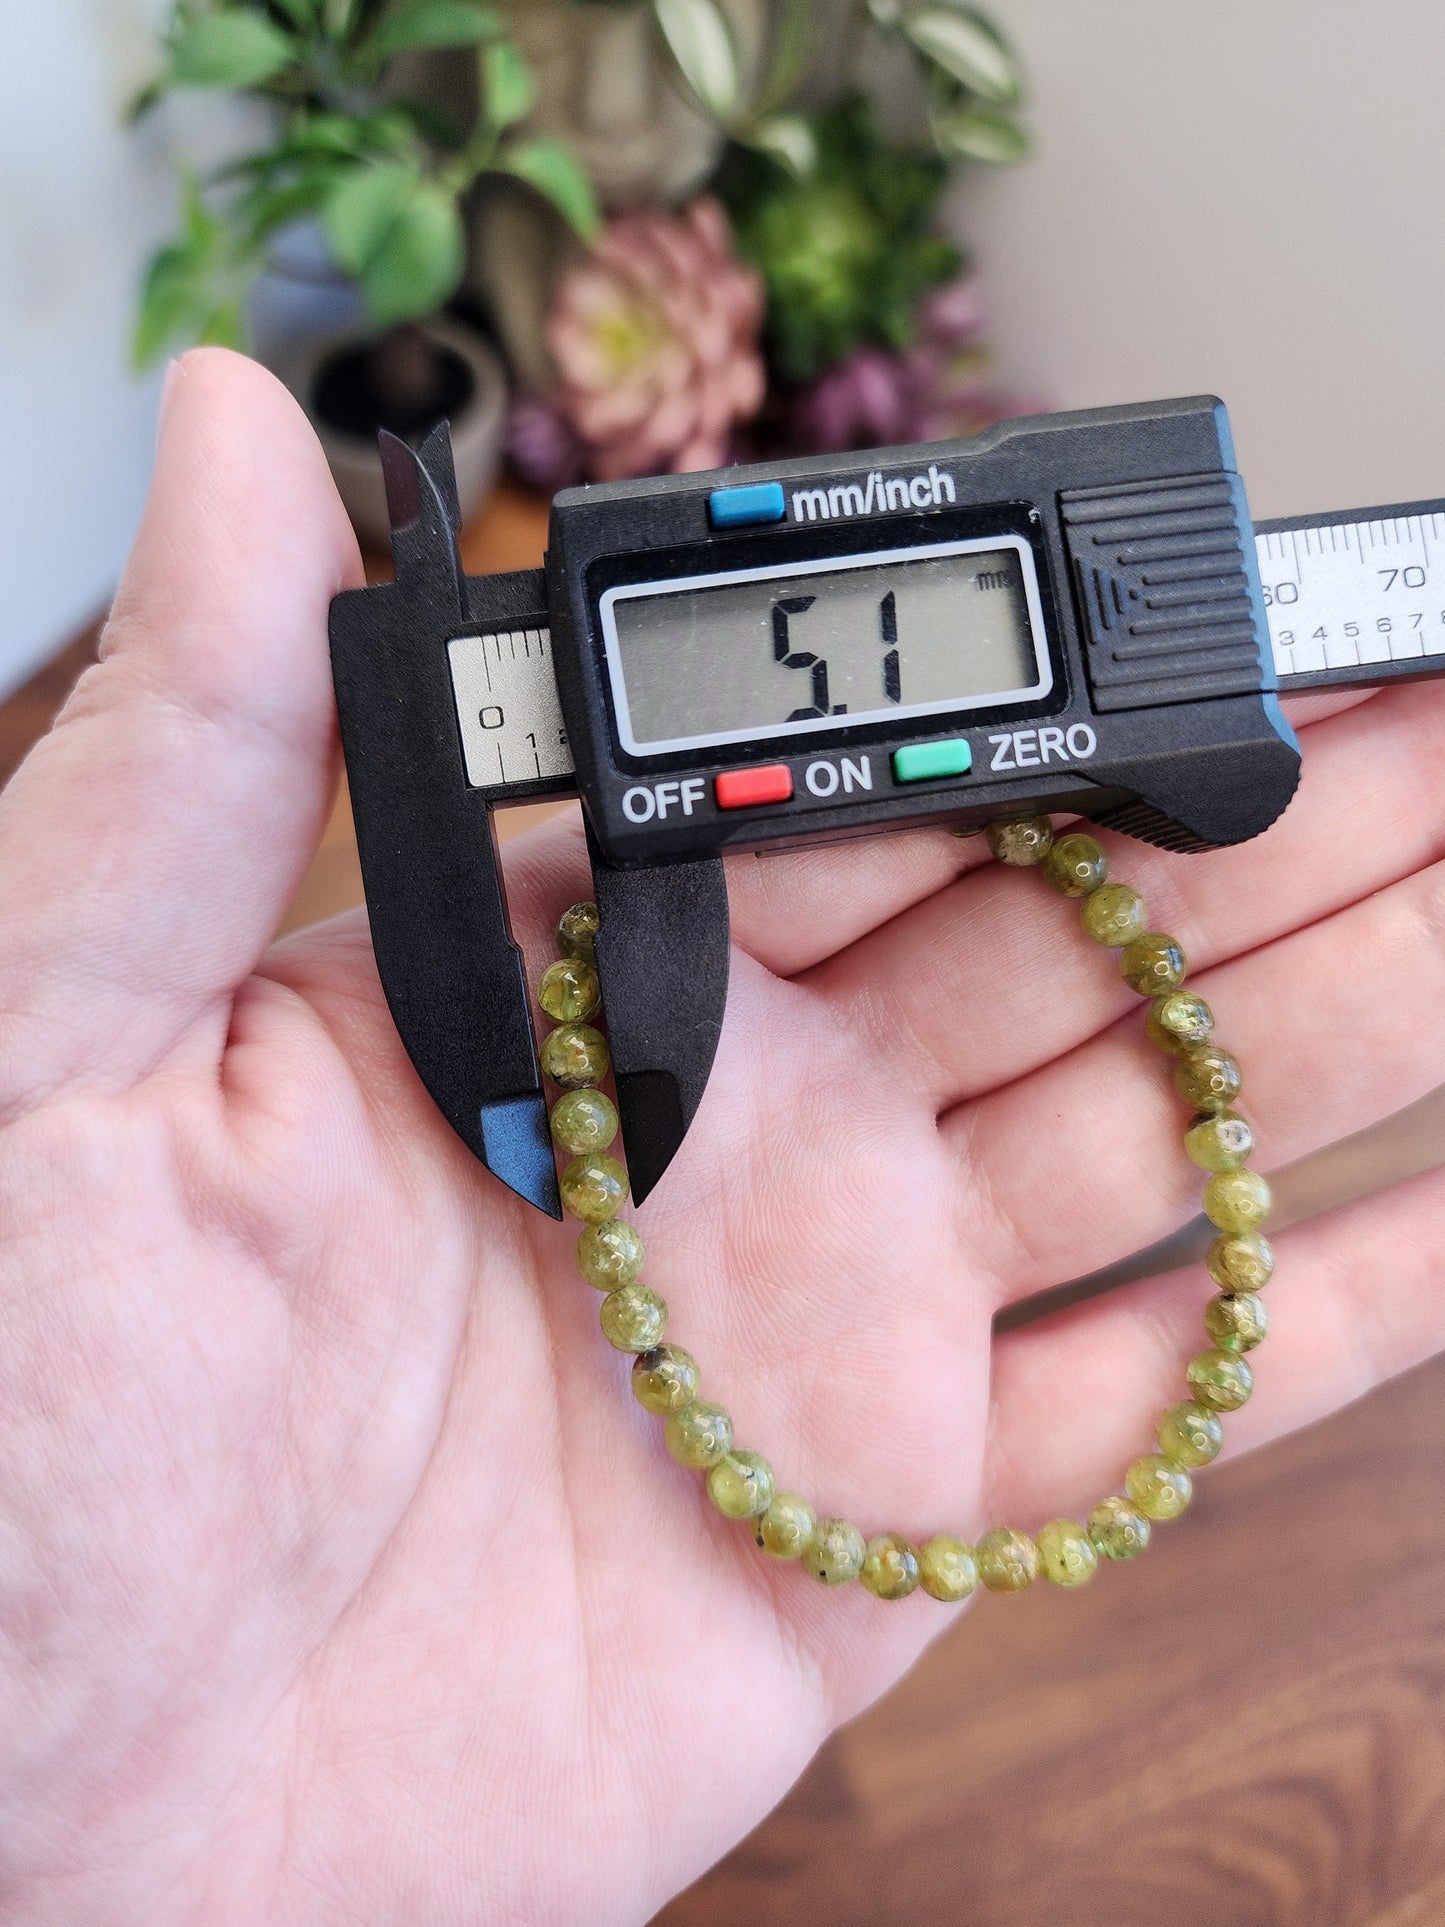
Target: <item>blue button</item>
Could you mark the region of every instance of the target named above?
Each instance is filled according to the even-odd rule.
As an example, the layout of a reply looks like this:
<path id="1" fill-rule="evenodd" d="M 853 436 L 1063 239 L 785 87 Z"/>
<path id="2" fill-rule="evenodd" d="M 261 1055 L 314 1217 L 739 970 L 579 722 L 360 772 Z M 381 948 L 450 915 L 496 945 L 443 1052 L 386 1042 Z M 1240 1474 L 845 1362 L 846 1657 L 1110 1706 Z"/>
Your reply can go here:
<path id="1" fill-rule="evenodd" d="M 773 482 L 712 490 L 709 499 L 709 517 L 714 528 L 727 528 L 771 523 L 783 520 L 786 510 L 784 491 L 780 484 Z"/>

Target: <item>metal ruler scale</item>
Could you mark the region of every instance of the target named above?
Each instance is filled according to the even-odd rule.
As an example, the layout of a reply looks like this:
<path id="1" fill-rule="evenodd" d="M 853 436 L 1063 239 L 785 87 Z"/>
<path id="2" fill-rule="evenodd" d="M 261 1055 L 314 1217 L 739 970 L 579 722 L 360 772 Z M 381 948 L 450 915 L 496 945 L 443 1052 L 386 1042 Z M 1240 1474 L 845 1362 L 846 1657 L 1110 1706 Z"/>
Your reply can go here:
<path id="1" fill-rule="evenodd" d="M 1374 682 L 1408 681 L 1445 672 L 1445 504 L 1419 503 L 1258 523 L 1254 535 L 1275 666 L 1282 693 Z"/>

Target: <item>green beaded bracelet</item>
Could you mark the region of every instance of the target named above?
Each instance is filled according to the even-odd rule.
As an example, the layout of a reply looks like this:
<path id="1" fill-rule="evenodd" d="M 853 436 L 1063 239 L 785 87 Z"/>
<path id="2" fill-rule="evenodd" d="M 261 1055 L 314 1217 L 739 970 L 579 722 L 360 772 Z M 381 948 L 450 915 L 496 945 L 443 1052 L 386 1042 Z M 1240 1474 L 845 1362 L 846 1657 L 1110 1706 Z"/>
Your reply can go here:
<path id="1" fill-rule="evenodd" d="M 1192 1111 L 1184 1148 L 1207 1176 L 1204 1212 L 1218 1231 L 1205 1260 L 1219 1291 L 1203 1312 L 1210 1345 L 1187 1366 L 1188 1396 L 1162 1413 L 1156 1451 L 1136 1459 L 1126 1470 L 1123 1493 L 1102 1498 L 1084 1523 L 1056 1518 L 1031 1536 L 1008 1526 L 991 1529 L 974 1544 L 943 1533 L 917 1547 L 891 1531 L 867 1540 L 849 1520 L 823 1517 L 798 1493 L 777 1490 L 773 1468 L 758 1452 L 736 1446 L 729 1413 L 700 1394 L 701 1372 L 690 1352 L 664 1341 L 668 1307 L 640 1278 L 645 1250 L 637 1229 L 617 1216 L 629 1190 L 625 1167 L 607 1153 L 618 1132 L 617 1108 L 598 1088 L 610 1069 L 605 1038 L 590 1024 L 602 1007 L 592 945 L 599 925 L 595 904 L 575 904 L 563 913 L 556 932 L 563 956 L 542 975 L 537 1000 L 557 1025 L 540 1052 L 545 1071 L 564 1091 L 551 1112 L 552 1136 L 568 1159 L 559 1178 L 565 1207 L 586 1223 L 575 1254 L 583 1278 L 603 1294 L 599 1321 L 610 1344 L 634 1357 L 631 1386 L 639 1404 L 665 1421 L 665 1446 L 678 1463 L 703 1473 L 709 1498 L 724 1517 L 746 1522 L 760 1549 L 832 1586 L 858 1580 L 880 1600 L 902 1599 L 919 1588 L 941 1602 L 963 1601 L 980 1585 L 999 1593 L 1020 1592 L 1039 1579 L 1073 1588 L 1093 1578 L 1100 1559 L 1131 1560 L 1147 1548 L 1154 1524 L 1176 1519 L 1192 1501 L 1194 1473 L 1217 1457 L 1224 1441 L 1221 1414 L 1238 1409 L 1251 1395 L 1254 1374 L 1246 1357 L 1267 1335 L 1267 1315 L 1259 1295 L 1275 1268 L 1271 1248 L 1259 1231 L 1272 1202 L 1267 1182 L 1245 1166 L 1255 1144 L 1250 1126 L 1233 1108 L 1243 1084 L 1237 1061 L 1213 1041 L 1214 1014 L 1184 984 L 1188 961 L 1174 938 L 1148 928 L 1144 900 L 1127 885 L 1109 882 L 1107 856 L 1095 839 L 1075 830 L 1056 838 L 1047 816 L 993 825 L 985 834 L 994 857 L 1010 867 L 1039 866 L 1056 892 L 1080 902 L 1082 927 L 1095 942 L 1119 953 L 1122 978 L 1148 1002 L 1147 1035 L 1173 1060 L 1175 1089 Z"/>

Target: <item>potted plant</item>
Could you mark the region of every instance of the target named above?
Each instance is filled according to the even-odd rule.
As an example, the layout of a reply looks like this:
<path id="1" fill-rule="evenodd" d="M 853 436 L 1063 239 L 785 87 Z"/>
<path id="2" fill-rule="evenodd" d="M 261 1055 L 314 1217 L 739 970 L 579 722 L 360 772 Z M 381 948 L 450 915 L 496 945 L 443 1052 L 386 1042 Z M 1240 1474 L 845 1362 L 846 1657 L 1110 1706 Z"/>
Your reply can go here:
<path id="1" fill-rule="evenodd" d="M 587 157 L 609 218 L 593 248 L 525 245 L 525 221 L 512 220 L 505 251 L 484 239 L 477 267 L 522 389 L 512 406 L 508 447 L 518 472 L 543 489 L 662 468 L 970 434 L 1022 406 L 988 385 L 979 292 L 941 208 L 957 162 L 1010 163 L 1028 152 L 1017 114 L 1023 88 L 1017 60 L 985 14 L 953 0 L 512 0 L 527 52 L 546 81 L 542 109 L 547 130 Z M 665 139 L 672 124 L 659 109 L 667 89 L 711 141 Z M 606 68 L 583 54 L 605 43 L 613 55 Z"/>
<path id="2" fill-rule="evenodd" d="M 175 90 L 198 88 L 240 93 L 265 103 L 269 139 L 205 178 L 185 176 L 182 232 L 153 257 L 145 279 L 134 343 L 139 364 L 189 340 L 245 345 L 248 296 L 286 238 L 309 223 L 332 270 L 356 284 L 369 321 L 365 330 L 291 354 L 281 368 L 317 425 L 348 506 L 362 534 L 379 535 L 387 526 L 374 444 L 379 427 L 412 437 L 443 416 L 450 417 L 464 511 L 476 504 L 496 469 L 505 415 L 505 376 L 488 343 L 441 313 L 462 279 L 465 260 L 464 198 L 483 175 L 503 174 L 539 193 L 582 238 L 590 237 L 599 220 L 589 180 L 564 143 L 521 128 L 537 99 L 532 76 L 501 15 L 474 0 L 176 0 L 164 32 L 164 66 L 134 104 L 138 115 Z M 475 77 L 459 108 L 442 106 L 417 67 L 440 49 L 466 56 Z"/>

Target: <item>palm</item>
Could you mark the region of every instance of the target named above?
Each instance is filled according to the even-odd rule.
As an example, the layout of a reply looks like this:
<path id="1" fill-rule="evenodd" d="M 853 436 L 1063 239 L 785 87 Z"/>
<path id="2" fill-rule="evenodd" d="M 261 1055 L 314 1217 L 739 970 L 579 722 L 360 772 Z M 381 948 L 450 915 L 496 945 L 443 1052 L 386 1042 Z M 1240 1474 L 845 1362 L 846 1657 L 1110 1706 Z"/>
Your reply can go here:
<path id="1" fill-rule="evenodd" d="M 634 1403 L 559 1229 L 500 1191 L 442 1126 L 395 1041 L 359 916 L 256 953 L 320 824 L 332 755 L 319 615 L 350 554 L 305 432 L 255 370 L 210 356 L 189 363 L 173 411 L 160 495 L 116 623 L 121 645 L 0 810 L 0 872 L 38 914 L 0 944 L 4 1261 L 7 1524 L 19 1550 L 0 1586 L 0 1618 L 25 1664 L 2 1673 L 31 1740 L 1 1757 L 15 1884 L 27 1919 L 635 1920 L 695 1873 L 779 1796 L 828 1729 L 895 1678 L 946 1615 L 818 1589 L 712 1514 Z M 740 1433 L 825 1509 L 915 1533 L 1072 1513 L 1115 1486 L 1195 1347 L 1200 1275 L 1158 1279 L 989 1345 L 999 1306 L 1148 1244 L 1190 1214 L 1198 1187 L 1178 1148 L 1179 1109 L 1114 977 L 1037 882 L 983 863 L 980 847 L 932 831 L 832 854 L 735 865 L 733 998 L 714 1080 L 688 1144 L 642 1217 L 652 1281 Z M 1445 1075 L 1439 788 L 1427 747 L 1445 706 L 1419 696 L 1338 715 L 1311 731 L 1306 795 L 1260 845 L 1187 863 L 1120 846 L 1159 923 L 1179 930 L 1244 1061 L 1270 1167 L 1401 1106 Z M 1264 1387 L 1230 1434 L 1248 1443 L 1296 1424 L 1445 1341 L 1425 1230 L 1443 1202 L 1439 1174 L 1285 1238 Z M 520 934 L 537 963 L 555 912 L 587 887 L 579 839 L 553 824 L 519 847 L 511 891 Z M 227 471 L 210 499 L 257 518 L 250 563 L 197 559 L 179 527 L 200 466 Z M 1383 731 L 1395 755 L 1367 814 L 1341 801 Z"/>

